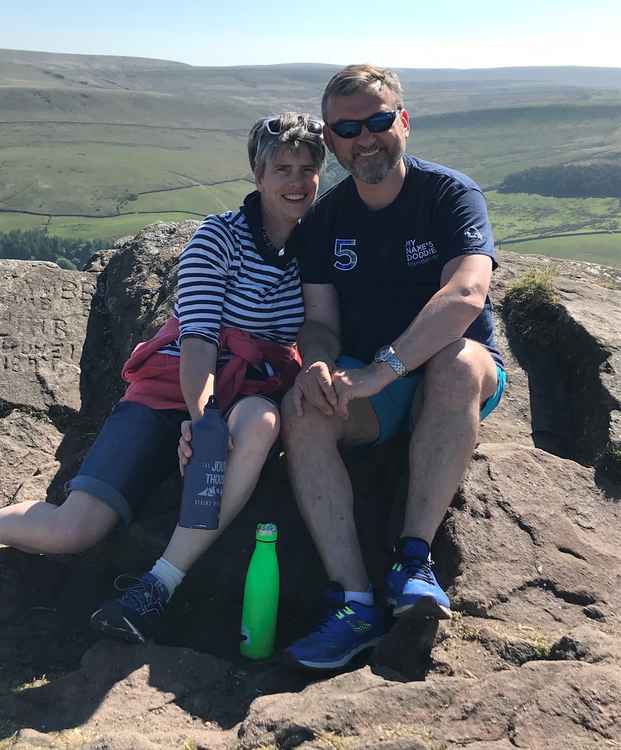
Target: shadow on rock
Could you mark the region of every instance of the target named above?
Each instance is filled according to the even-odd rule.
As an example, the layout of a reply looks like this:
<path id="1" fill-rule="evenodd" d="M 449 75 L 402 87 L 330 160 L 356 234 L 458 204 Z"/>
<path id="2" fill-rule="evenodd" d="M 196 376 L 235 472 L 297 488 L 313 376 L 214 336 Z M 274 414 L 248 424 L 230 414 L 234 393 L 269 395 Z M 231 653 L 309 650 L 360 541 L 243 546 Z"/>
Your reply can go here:
<path id="1" fill-rule="evenodd" d="M 404 682 L 424 680 L 431 666 L 431 651 L 434 644 L 438 630 L 438 621 L 429 619 L 417 619 L 404 615 L 397 620 L 389 632 L 376 647 L 372 659 L 372 671 L 388 680 Z"/>
<path id="2" fill-rule="evenodd" d="M 228 730 L 244 719 L 253 700 L 259 696 L 272 693 L 297 692 L 308 685 L 312 676 L 287 670 L 275 661 L 237 666 L 208 654 L 202 654 L 186 649 L 161 646 L 154 644 L 135 646 L 109 641 L 99 641 L 85 654 L 78 670 L 44 686 L 22 691 L 4 704 L 3 713 L 19 725 L 46 732 L 60 731 L 89 724 L 96 726 L 130 726 L 133 720 L 171 707 L 177 707 L 184 712 L 222 730 Z"/>

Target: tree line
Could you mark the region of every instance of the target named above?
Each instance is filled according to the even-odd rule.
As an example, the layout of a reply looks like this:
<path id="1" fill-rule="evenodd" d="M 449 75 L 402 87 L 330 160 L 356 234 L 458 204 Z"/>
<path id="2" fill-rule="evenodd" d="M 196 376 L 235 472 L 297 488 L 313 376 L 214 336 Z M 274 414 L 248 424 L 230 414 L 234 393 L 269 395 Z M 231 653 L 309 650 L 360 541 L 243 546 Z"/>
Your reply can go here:
<path id="1" fill-rule="evenodd" d="M 92 255 L 98 250 L 109 247 L 109 243 L 101 240 L 72 240 L 49 235 L 42 229 L 14 230 L 4 233 L 0 233 L 0 258 L 9 259 L 44 261 L 51 261 L 56 263 L 62 268 L 75 270 L 82 268 Z"/>
<path id="2" fill-rule="evenodd" d="M 603 162 L 586 165 L 564 165 L 545 167 L 536 167 L 507 176 L 498 190 L 503 193 L 532 193 L 546 196 L 561 197 L 608 197 L 621 198 L 621 165 Z"/>

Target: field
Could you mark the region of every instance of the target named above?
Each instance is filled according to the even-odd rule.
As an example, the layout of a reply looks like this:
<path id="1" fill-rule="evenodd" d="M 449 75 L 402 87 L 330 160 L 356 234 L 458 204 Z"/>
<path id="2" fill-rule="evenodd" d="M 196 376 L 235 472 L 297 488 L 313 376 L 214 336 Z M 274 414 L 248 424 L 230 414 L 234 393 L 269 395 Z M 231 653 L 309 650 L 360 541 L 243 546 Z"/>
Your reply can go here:
<path id="1" fill-rule="evenodd" d="M 545 255 L 550 257 L 579 260 L 617 267 L 621 268 L 621 234 L 611 235 L 584 235 L 548 238 L 515 243 L 501 244 L 501 249 L 527 255 Z"/>
<path id="2" fill-rule="evenodd" d="M 0 232 L 39 227 L 62 237 L 111 240 L 157 220 L 176 221 L 236 207 L 252 186 L 245 144 L 247 129 L 256 118 L 287 109 L 317 112 L 322 88 L 334 68 L 317 65 L 268 66 L 241 68 L 196 68 L 176 62 L 0 51 Z M 565 233 L 621 230 L 620 199 L 561 199 L 519 194 L 499 194 L 494 190 L 508 174 L 537 166 L 619 160 L 621 156 L 621 69 L 536 68 L 471 71 L 400 71 L 414 126 L 408 149 L 423 158 L 447 164 L 472 176 L 486 189 L 495 235 L 500 241 Z M 594 235 L 587 239 L 537 242 L 541 252 L 562 251 L 614 256 L 615 235 Z M 326 189 L 339 173 L 332 163 L 321 183 Z"/>

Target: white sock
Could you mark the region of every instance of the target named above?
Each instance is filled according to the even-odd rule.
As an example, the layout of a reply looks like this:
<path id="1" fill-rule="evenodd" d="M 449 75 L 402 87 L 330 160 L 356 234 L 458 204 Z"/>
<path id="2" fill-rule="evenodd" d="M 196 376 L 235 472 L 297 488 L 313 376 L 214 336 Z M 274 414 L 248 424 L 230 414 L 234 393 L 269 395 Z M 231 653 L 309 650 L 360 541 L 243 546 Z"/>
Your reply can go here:
<path id="1" fill-rule="evenodd" d="M 362 604 L 366 606 L 374 606 L 374 595 L 373 590 L 370 585 L 366 592 L 346 591 L 344 592 L 345 598 L 345 602 L 354 601 Z"/>
<path id="2" fill-rule="evenodd" d="M 178 586 L 183 580 L 186 573 L 180 570 L 162 557 L 156 561 L 150 572 L 162 582 L 168 591 L 170 599 Z"/>

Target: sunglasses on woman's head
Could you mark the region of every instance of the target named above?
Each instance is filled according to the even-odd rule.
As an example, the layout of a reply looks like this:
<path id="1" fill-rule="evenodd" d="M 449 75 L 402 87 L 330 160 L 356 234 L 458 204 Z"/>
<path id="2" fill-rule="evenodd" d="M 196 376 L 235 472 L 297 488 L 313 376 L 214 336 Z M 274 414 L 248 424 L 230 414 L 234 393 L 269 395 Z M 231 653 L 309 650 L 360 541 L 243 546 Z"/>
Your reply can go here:
<path id="1" fill-rule="evenodd" d="M 318 119 L 301 115 L 298 115 L 298 123 L 303 125 L 308 132 L 314 135 L 322 136 L 323 132 L 323 122 Z M 263 122 L 263 126 L 268 133 L 272 135 L 279 135 L 282 131 L 282 117 L 275 117 L 273 118 L 266 118 Z"/>
<path id="2" fill-rule="evenodd" d="M 381 133 L 389 130 L 392 126 L 400 110 L 400 109 L 393 111 L 380 111 L 375 113 L 368 118 L 363 120 L 340 120 L 333 124 L 329 124 L 329 128 L 342 139 L 351 139 L 360 136 L 364 125 L 370 133 Z"/>

